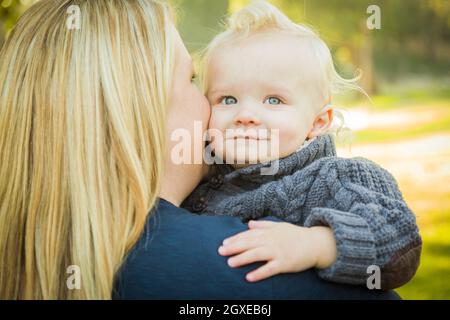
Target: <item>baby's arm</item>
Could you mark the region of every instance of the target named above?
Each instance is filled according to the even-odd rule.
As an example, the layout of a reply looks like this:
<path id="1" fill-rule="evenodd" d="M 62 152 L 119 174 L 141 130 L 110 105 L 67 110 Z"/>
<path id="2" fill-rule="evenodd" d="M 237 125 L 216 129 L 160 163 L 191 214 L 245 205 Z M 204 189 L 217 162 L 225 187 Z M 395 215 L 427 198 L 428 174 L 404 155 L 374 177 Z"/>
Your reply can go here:
<path id="1" fill-rule="evenodd" d="M 414 215 L 405 203 L 392 175 L 371 161 L 364 159 L 336 159 L 316 164 L 318 177 L 314 180 L 317 184 L 312 188 L 328 189 L 320 191 L 321 197 L 327 194 L 324 204 L 333 199 L 333 207 L 314 207 L 304 218 L 304 228 L 287 223 L 251 222 L 249 230 L 231 238 L 229 243 L 221 248 L 220 253 L 227 256 L 238 255 L 230 260 L 233 266 L 248 264 L 257 261 L 274 261 L 261 267 L 257 274 L 260 279 L 281 272 L 294 272 L 313 267 L 317 267 L 319 276 L 330 281 L 361 285 L 366 285 L 371 266 L 380 267 L 381 289 L 396 288 L 406 283 L 414 276 L 419 264 L 421 248 L 421 241 Z M 302 185 L 305 181 L 303 176 L 293 174 L 290 181 L 282 184 L 290 187 L 289 191 L 277 189 L 280 184 L 268 185 L 287 196 L 283 197 L 271 197 L 265 207 L 270 205 L 282 209 L 286 203 L 291 206 L 295 203 L 296 197 L 303 192 Z M 295 211 L 293 215 L 285 217 L 288 222 L 301 223 L 298 218 L 305 213 Z M 321 241 L 328 238 L 332 232 L 334 241 Z M 317 236 L 318 232 L 310 232 L 321 230 L 322 237 Z M 292 186 L 298 186 L 300 190 L 292 190 Z M 328 227 L 324 229 L 313 228 L 318 226 Z M 273 203 L 279 199 L 281 203 Z M 335 255 L 329 253 L 334 251 Z"/>
<path id="2" fill-rule="evenodd" d="M 360 158 L 354 159 L 339 159 L 324 166 L 325 171 L 329 177 L 326 181 L 330 182 L 328 186 L 330 195 L 340 205 L 339 209 L 334 209 L 322 207 L 313 208 L 305 222 L 306 227 L 322 225 L 330 226 L 333 230 L 337 245 L 337 259 L 330 267 L 319 271 L 319 275 L 325 279 L 337 282 L 366 285 L 369 274 L 368 267 L 374 265 L 380 267 L 381 289 L 389 289 L 398 287 L 409 281 L 414 275 L 419 265 L 421 249 L 421 240 L 414 215 L 405 202 L 392 175 L 371 161 Z"/>

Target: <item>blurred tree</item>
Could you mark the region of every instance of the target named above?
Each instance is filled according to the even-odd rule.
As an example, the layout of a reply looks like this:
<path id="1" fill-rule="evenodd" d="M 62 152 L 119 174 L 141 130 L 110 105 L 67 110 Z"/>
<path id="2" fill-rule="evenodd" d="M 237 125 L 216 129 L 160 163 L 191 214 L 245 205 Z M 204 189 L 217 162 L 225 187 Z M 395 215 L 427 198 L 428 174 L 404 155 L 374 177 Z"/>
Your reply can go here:
<path id="1" fill-rule="evenodd" d="M 448 76 L 450 67 L 450 1 L 446 0 L 268 0 L 281 9 L 294 21 L 312 25 L 331 48 L 338 69 L 345 77 L 352 77 L 357 68 L 363 69 L 362 86 L 370 93 L 375 92 L 380 79 L 396 80 L 405 75 L 418 74 L 427 74 Z M 252 1 L 249 0 L 167 0 L 179 7 L 179 30 L 190 51 L 196 51 L 203 48 L 221 28 L 221 23 L 227 13 L 234 12 Z M 22 12 L 36 0 L 0 0 L 0 45 Z M 381 30 L 367 30 L 366 21 L 369 16 L 366 11 L 369 5 L 378 5 L 381 9 Z"/>
<path id="2" fill-rule="evenodd" d="M 12 29 L 18 18 L 26 9 L 26 8 L 37 0 L 0 0 L 0 46 L 2 45 L 8 32 Z"/>
<path id="3" fill-rule="evenodd" d="M 315 0 L 269 0 L 288 15 L 293 21 L 311 25 L 320 35 L 331 48 L 338 68 L 349 78 L 357 67 L 363 70 L 363 75 L 361 81 L 362 86 L 371 94 L 376 91 L 377 78 L 381 72 L 393 75 L 407 73 L 421 65 L 430 66 L 433 61 L 444 68 L 449 66 L 450 48 L 449 34 L 450 30 L 450 1 L 445 0 Z M 366 9 L 371 5 L 378 5 L 381 10 L 381 29 L 369 30 L 366 26 L 367 19 L 370 15 Z M 234 12 L 251 2 L 251 0 L 230 0 L 229 12 Z M 426 71 L 422 68 L 419 72 Z"/>
<path id="4" fill-rule="evenodd" d="M 279 8 L 295 22 L 305 24 L 310 26 L 317 31 L 328 45 L 334 54 L 336 63 L 341 71 L 346 77 L 351 77 L 355 75 L 356 68 L 363 69 L 363 75 L 361 81 L 362 86 L 370 93 L 375 92 L 375 77 L 373 65 L 373 54 L 372 44 L 374 31 L 367 30 L 366 21 L 369 15 L 365 12 L 370 4 L 376 4 L 376 0 L 367 1 L 357 0 L 316 0 L 312 1 L 306 0 L 271 0 L 270 2 Z M 252 1 L 250 0 L 230 0 L 230 11 L 234 12 Z M 346 61 L 342 61 L 342 57 L 346 57 Z M 341 55 L 337 54 L 341 51 Z"/>
<path id="5" fill-rule="evenodd" d="M 227 14 L 228 4 L 228 0 L 170 0 L 174 5 L 179 8 L 178 13 L 178 27 L 187 47 L 191 52 L 200 50 L 221 30 L 221 23 Z"/>

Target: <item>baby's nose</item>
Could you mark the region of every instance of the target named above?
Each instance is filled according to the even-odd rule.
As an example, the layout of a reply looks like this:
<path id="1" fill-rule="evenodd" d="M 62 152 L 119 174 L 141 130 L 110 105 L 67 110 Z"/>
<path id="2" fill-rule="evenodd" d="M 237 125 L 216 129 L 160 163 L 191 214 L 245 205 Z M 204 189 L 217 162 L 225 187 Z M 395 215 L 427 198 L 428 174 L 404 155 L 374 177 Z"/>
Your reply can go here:
<path id="1" fill-rule="evenodd" d="M 259 117 L 253 112 L 247 109 L 241 109 L 236 115 L 234 119 L 234 124 L 237 125 L 252 126 L 256 126 L 261 124 L 261 121 Z"/>

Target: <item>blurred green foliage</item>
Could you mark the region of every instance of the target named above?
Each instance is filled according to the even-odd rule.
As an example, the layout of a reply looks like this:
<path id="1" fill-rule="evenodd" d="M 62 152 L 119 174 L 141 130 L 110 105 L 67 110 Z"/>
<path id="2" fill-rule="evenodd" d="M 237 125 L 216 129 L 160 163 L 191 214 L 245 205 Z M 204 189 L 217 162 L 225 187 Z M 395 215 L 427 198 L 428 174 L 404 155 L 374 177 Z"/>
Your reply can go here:
<path id="1" fill-rule="evenodd" d="M 330 46 L 337 66 L 341 73 L 348 77 L 353 76 L 358 68 L 363 71 L 362 86 L 371 94 L 378 92 L 380 85 L 409 78 L 421 78 L 425 81 L 431 77 L 448 77 L 450 69 L 450 1 L 446 0 L 269 0 L 281 9 L 293 20 L 312 26 Z M 172 0 L 185 12 L 181 17 L 180 30 L 191 51 L 201 49 L 221 27 L 227 13 L 232 13 L 247 5 L 252 0 Z M 381 12 L 381 29 L 369 30 L 366 25 L 366 20 L 370 15 L 366 9 L 371 5 L 379 5 Z"/>
<path id="2" fill-rule="evenodd" d="M 8 32 L 12 29 L 18 18 L 32 3 L 37 2 L 34 0 L 0 0 L 0 46 L 3 42 Z"/>
<path id="3" fill-rule="evenodd" d="M 363 70 L 362 85 L 370 93 L 377 92 L 381 83 L 399 81 L 405 78 L 418 77 L 448 77 L 450 68 L 450 1 L 446 0 L 269 0 L 284 11 L 294 21 L 310 25 L 317 30 L 332 50 L 336 64 L 341 73 L 348 77 L 353 76 L 358 68 Z M 252 1 L 249 0 L 167 0 L 180 9 L 178 21 L 179 28 L 188 48 L 192 51 L 197 51 L 203 48 L 221 28 L 227 14 L 236 11 Z M 36 0 L 0 0 L 0 44 L 21 13 Z M 369 30 L 366 26 L 366 20 L 370 15 L 366 9 L 371 5 L 378 5 L 381 10 L 381 30 Z"/>

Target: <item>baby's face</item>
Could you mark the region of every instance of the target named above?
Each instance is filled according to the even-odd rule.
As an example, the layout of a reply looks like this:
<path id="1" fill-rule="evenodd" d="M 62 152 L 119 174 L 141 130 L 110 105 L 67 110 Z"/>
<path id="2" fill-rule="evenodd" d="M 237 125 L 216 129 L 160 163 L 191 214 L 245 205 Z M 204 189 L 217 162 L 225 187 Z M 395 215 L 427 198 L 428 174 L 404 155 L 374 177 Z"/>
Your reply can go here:
<path id="1" fill-rule="evenodd" d="M 211 130 L 212 146 L 216 154 L 228 163 L 237 161 L 249 163 L 264 162 L 277 158 L 283 158 L 295 152 L 304 142 L 312 128 L 314 120 L 323 104 L 318 86 L 318 78 L 313 53 L 304 40 L 293 35 L 269 33 L 261 33 L 239 42 L 230 44 L 215 50 L 211 58 L 207 76 L 207 97 L 212 107 L 209 128 L 217 130 Z M 278 156 L 266 155 L 271 148 L 278 149 Z M 269 133 L 278 130 L 279 139 Z"/>
<path id="2" fill-rule="evenodd" d="M 270 33 L 262 33 L 251 36 L 251 38 L 216 49 L 211 58 L 207 75 L 207 96 L 212 108 L 210 123 L 212 145 L 216 155 L 228 162 L 251 163 L 262 162 L 285 157 L 295 152 L 304 142 L 312 128 L 314 120 L 323 104 L 318 84 L 318 74 L 313 52 L 301 39 L 291 35 Z M 278 130 L 279 139 L 271 138 L 271 130 Z M 268 154 L 267 150 L 277 150 L 278 156 Z"/>

